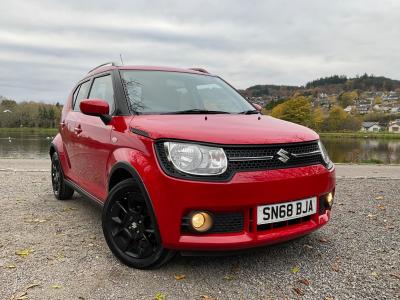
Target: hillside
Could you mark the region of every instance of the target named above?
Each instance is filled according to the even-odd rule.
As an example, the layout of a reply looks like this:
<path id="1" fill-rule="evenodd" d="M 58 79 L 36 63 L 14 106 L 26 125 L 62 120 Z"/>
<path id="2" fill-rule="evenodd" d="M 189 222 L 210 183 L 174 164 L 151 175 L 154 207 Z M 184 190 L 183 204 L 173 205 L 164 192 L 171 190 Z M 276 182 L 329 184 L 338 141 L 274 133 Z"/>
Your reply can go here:
<path id="1" fill-rule="evenodd" d="M 316 96 L 321 93 L 328 94 L 339 94 L 343 92 L 355 90 L 362 92 L 373 91 L 371 92 L 379 91 L 386 92 L 400 90 L 400 81 L 380 76 L 379 76 L 365 74 L 354 78 L 349 78 L 344 75 L 335 75 L 310 81 L 303 86 L 268 85 L 256 85 L 240 91 L 249 98 L 260 97 L 265 98 L 265 100 L 271 100 L 291 97 L 294 93 L 299 93 L 307 96 L 309 95 Z"/>

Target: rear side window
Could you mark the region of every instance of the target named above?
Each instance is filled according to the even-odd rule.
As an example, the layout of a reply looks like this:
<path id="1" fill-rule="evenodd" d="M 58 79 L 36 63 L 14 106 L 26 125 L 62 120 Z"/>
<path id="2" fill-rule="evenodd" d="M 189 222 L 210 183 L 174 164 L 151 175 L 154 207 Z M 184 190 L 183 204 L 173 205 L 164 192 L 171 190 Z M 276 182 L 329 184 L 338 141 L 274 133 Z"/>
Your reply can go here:
<path id="1" fill-rule="evenodd" d="M 96 78 L 95 78 L 90 91 L 89 99 L 100 99 L 104 100 L 109 103 L 110 112 L 114 111 L 113 110 L 114 104 L 114 93 L 112 80 L 111 75 L 108 75 Z"/>
<path id="2" fill-rule="evenodd" d="M 78 91 L 74 104 L 74 111 L 80 111 L 79 105 L 81 101 L 85 99 L 87 96 L 89 85 L 89 81 L 86 81 L 80 85 L 77 90 Z"/>

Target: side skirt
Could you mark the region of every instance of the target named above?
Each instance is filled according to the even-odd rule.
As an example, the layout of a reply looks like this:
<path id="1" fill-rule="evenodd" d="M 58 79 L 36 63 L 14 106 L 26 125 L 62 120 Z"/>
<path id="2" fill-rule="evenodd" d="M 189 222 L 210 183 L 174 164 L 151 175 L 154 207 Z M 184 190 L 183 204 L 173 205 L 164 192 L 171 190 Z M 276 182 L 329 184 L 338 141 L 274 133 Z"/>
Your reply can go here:
<path id="1" fill-rule="evenodd" d="M 66 184 L 83 196 L 94 202 L 101 207 L 104 205 L 102 201 L 88 192 L 83 189 L 73 182 L 67 179 L 64 179 Z"/>

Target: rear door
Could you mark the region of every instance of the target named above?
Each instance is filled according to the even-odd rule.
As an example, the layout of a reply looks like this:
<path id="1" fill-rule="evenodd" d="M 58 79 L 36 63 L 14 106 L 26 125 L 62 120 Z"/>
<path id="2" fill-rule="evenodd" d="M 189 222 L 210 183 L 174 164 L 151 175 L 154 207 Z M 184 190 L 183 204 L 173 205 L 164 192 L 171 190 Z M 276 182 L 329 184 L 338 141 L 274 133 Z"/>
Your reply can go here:
<path id="1" fill-rule="evenodd" d="M 77 166 L 79 181 L 83 183 L 83 188 L 88 192 L 100 199 L 105 199 L 107 194 L 107 186 L 106 165 L 112 148 L 110 143 L 111 129 L 111 125 L 105 125 L 99 117 L 85 115 L 80 112 L 76 122 L 76 126 L 79 132 L 77 136 L 79 149 L 77 149 Z M 107 73 L 96 76 L 92 81 L 88 99 L 101 99 L 108 102 L 110 109 L 110 114 L 113 114 L 115 104 L 114 95 L 113 80 L 111 74 Z"/>

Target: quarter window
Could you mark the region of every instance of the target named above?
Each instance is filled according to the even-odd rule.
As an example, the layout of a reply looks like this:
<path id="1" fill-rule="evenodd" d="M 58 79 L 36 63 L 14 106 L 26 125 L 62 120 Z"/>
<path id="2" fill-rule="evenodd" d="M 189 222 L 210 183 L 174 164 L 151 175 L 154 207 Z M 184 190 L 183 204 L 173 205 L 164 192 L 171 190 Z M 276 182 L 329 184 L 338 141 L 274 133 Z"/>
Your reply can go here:
<path id="1" fill-rule="evenodd" d="M 112 112 L 114 104 L 114 94 L 112 80 L 111 75 L 107 75 L 101 77 L 95 78 L 90 92 L 89 99 L 100 99 L 104 100 L 109 103 L 110 112 Z"/>
<path id="2" fill-rule="evenodd" d="M 82 83 L 78 89 L 77 90 L 79 89 L 79 91 L 76 96 L 76 98 L 74 104 L 74 111 L 80 111 L 80 110 L 79 106 L 81 101 L 85 99 L 87 97 L 89 85 L 89 81 L 85 81 L 87 82 Z"/>

